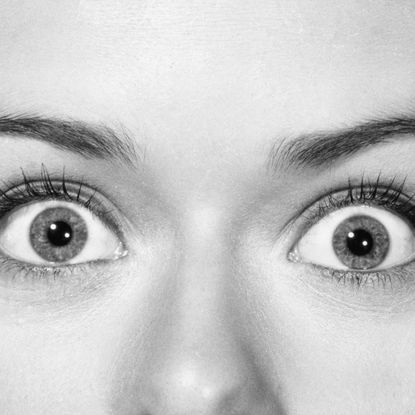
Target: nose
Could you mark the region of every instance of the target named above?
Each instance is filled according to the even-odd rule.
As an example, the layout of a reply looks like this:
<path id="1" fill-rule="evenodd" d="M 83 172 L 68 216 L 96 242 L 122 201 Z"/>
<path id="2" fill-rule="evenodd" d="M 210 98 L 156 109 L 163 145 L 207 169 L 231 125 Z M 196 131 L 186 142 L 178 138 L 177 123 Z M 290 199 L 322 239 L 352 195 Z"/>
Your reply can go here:
<path id="1" fill-rule="evenodd" d="M 262 380 L 238 332 L 238 323 L 231 311 L 233 303 L 226 290 L 227 274 L 231 271 L 229 250 L 229 244 L 223 236 L 224 226 L 217 211 L 209 209 L 195 209 L 195 214 L 190 219 L 185 230 L 185 245 L 182 259 L 177 276 L 177 284 L 170 312 L 163 331 L 164 335 L 159 338 L 158 351 L 148 384 L 149 410 L 150 415 L 179 415 L 254 414 L 258 415 L 269 413 L 270 406 Z"/>
<path id="2" fill-rule="evenodd" d="M 148 399 L 146 408 L 149 415 L 183 415 L 198 414 L 202 415 L 231 414 L 265 414 L 264 394 L 259 387 L 260 383 L 253 367 L 250 367 L 249 361 L 238 348 L 238 344 L 225 340 L 229 333 L 225 332 L 223 328 L 209 328 L 205 326 L 194 333 L 185 333 L 179 331 L 169 345 L 169 350 L 158 358 L 158 363 L 153 366 L 152 375 L 149 380 L 147 394 Z"/>
<path id="3" fill-rule="evenodd" d="M 232 312 L 234 299 L 230 298 L 226 287 L 227 283 L 226 274 L 231 271 L 227 243 L 218 236 L 218 225 L 208 211 L 203 216 L 188 225 L 194 228 L 188 230 L 183 251 L 183 255 L 175 277 L 175 283 L 164 303 L 164 316 L 153 330 L 151 350 L 145 363 L 140 369 L 140 387 L 129 393 L 140 396 L 140 410 L 128 414 L 153 415 L 217 415 L 221 414 L 244 415 L 278 415 L 265 383 L 256 367 L 254 358 L 250 355 L 248 342 L 242 336 L 239 330 L 241 324 Z"/>

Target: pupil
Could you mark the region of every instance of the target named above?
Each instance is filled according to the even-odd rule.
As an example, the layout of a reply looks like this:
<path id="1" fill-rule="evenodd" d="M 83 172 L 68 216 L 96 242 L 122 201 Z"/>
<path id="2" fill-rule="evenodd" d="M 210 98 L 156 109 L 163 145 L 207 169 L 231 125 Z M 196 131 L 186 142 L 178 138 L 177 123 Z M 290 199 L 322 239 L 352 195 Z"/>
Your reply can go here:
<path id="1" fill-rule="evenodd" d="M 370 233 L 363 229 L 357 229 L 348 233 L 347 238 L 347 246 L 350 251 L 355 255 L 359 256 L 363 256 L 369 254 L 373 247 L 373 239 Z"/>
<path id="2" fill-rule="evenodd" d="M 56 246 L 65 246 L 71 241 L 72 237 L 72 230 L 71 226 L 67 223 L 62 221 L 57 221 L 50 224 L 47 232 L 47 236 L 50 243 Z"/>

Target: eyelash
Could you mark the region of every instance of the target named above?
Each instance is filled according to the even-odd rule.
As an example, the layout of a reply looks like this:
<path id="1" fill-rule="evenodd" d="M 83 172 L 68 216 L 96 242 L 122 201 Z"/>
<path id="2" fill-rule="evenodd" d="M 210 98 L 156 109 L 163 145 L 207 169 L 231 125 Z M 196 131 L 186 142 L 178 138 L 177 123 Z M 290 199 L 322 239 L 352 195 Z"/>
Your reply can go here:
<path id="1" fill-rule="evenodd" d="M 405 193 L 406 181 L 406 177 L 402 180 L 395 177 L 384 182 L 380 173 L 374 182 L 363 176 L 360 182 L 357 186 L 353 184 L 351 179 L 348 180 L 348 184 L 346 188 L 329 194 L 318 201 L 305 215 L 308 229 L 317 222 L 332 212 L 345 207 L 365 205 L 379 207 L 386 209 L 406 220 L 415 232 L 415 193 L 409 195 Z M 357 287 L 362 287 L 368 285 L 380 285 L 384 287 L 388 284 L 391 285 L 396 281 L 402 282 L 406 280 L 412 273 L 407 270 L 409 263 L 386 270 L 380 271 L 351 271 L 335 270 L 316 265 L 312 265 L 326 276 L 345 284 L 350 284 Z"/>
<path id="2" fill-rule="evenodd" d="M 409 197 L 405 192 L 406 178 L 399 181 L 396 177 L 384 183 L 380 173 L 374 183 L 363 176 L 359 184 L 354 186 L 349 178 L 347 188 L 329 194 L 318 201 L 305 216 L 309 227 L 333 211 L 350 206 L 361 205 L 377 206 L 387 209 L 407 220 L 415 231 L 415 192 Z M 0 219 L 10 212 L 26 204 L 46 200 L 61 200 L 77 203 L 92 211 L 96 215 L 107 222 L 111 210 L 106 210 L 96 197 L 96 191 L 87 186 L 83 181 L 77 182 L 67 181 L 64 169 L 59 180 L 53 179 L 43 164 L 38 178 L 31 177 L 21 168 L 22 177 L 17 183 L 3 182 L 3 190 L 0 186 Z M 405 265 L 388 270 L 371 272 L 363 271 L 342 271 L 329 269 L 315 265 L 323 274 L 336 280 L 340 283 L 348 283 L 358 287 L 364 286 L 370 283 L 384 286 L 397 280 L 402 282 L 411 274 L 406 270 Z M 61 279 L 79 271 L 83 272 L 87 264 L 71 265 L 49 267 L 24 264 L 7 257 L 0 257 L 1 265 L 13 275 L 13 279 L 20 278 L 26 282 L 28 279 L 45 280 Z"/>
<path id="3" fill-rule="evenodd" d="M 49 200 L 61 200 L 79 203 L 83 206 L 91 210 L 96 214 L 96 209 L 94 208 L 95 200 L 95 190 L 86 199 L 82 193 L 92 189 L 86 187 L 83 181 L 78 183 L 68 182 L 65 176 L 65 170 L 58 181 L 52 179 L 46 167 L 42 164 L 40 175 L 38 179 L 31 178 L 21 169 L 23 184 L 20 180 L 19 184 L 4 183 L 5 190 L 0 188 L 0 217 L 2 217 L 14 209 L 23 205 L 34 201 Z M 68 186 L 76 186 L 76 194 L 75 196 L 68 190 Z"/>
<path id="4" fill-rule="evenodd" d="M 22 178 L 13 182 L 4 182 L 0 189 L 0 220 L 6 215 L 14 210 L 30 203 L 51 200 L 59 200 L 76 203 L 86 208 L 105 222 L 118 234 L 119 225 L 116 220 L 111 214 L 111 210 L 107 209 L 98 199 L 96 190 L 86 185 L 83 180 L 76 182 L 67 180 L 64 169 L 59 179 L 52 178 L 46 167 L 42 163 L 40 174 L 36 177 L 30 176 L 21 168 Z M 0 254 L 0 264 L 4 271 L 12 276 L 12 280 L 20 279 L 26 283 L 31 280 L 48 281 L 61 280 L 74 274 L 87 272 L 88 264 L 78 264 L 58 266 L 43 266 L 27 264 Z"/>

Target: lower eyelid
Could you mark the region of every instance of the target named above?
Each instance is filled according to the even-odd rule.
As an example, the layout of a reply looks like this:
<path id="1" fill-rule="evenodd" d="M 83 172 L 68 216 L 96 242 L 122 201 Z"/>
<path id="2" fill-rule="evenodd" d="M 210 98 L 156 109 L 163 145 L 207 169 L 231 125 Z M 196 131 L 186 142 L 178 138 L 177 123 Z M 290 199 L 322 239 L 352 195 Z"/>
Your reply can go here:
<path id="1" fill-rule="evenodd" d="M 343 289 L 349 288 L 367 290 L 380 289 L 385 292 L 397 290 L 407 290 L 412 286 L 415 294 L 415 261 L 413 258 L 411 261 L 388 269 L 382 270 L 375 269 L 370 271 L 338 270 L 327 267 L 309 263 L 305 264 L 300 264 L 306 269 L 311 270 L 311 273 L 326 280 L 334 282 Z"/>
<path id="2" fill-rule="evenodd" d="M 49 303 L 52 298 L 55 302 L 63 298 L 71 297 L 74 302 L 78 296 L 84 296 L 89 297 L 93 291 L 104 289 L 114 277 L 119 269 L 126 265 L 107 260 L 103 260 L 73 265 L 68 265 L 52 267 L 45 267 L 22 263 L 21 262 L 10 258 L 0 257 L 0 299 L 3 294 L 10 299 L 14 298 L 19 302 L 22 298 L 22 293 L 27 293 L 33 302 L 38 303 L 42 298 Z M 119 262 L 128 261 L 128 257 L 120 258 Z"/>

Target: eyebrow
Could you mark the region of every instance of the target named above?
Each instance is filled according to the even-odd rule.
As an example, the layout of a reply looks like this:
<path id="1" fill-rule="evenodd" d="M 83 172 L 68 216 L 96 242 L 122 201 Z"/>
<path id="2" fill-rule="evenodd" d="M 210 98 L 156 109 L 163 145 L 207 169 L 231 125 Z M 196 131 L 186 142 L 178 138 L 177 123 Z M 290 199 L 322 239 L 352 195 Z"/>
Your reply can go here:
<path id="1" fill-rule="evenodd" d="M 136 146 L 124 128 L 117 132 L 109 127 L 102 124 L 91 124 L 77 120 L 71 120 L 36 116 L 10 115 L 0 115 L 0 135 L 19 137 L 32 138 L 51 145 L 56 148 L 72 152 L 87 158 L 91 158 L 117 160 L 129 165 L 135 165 L 140 159 L 136 151 Z"/>
<path id="2" fill-rule="evenodd" d="M 279 170 L 283 167 L 296 168 L 314 168 L 325 167 L 340 159 L 349 157 L 360 151 L 379 144 L 392 141 L 400 135 L 415 135 L 415 118 L 405 117 L 398 117 L 381 120 L 373 120 L 348 128 L 333 131 L 305 134 L 298 136 L 292 140 L 283 139 L 280 143 L 274 145 L 270 153 L 268 161 L 268 167 L 271 171 L 275 171 Z"/>

